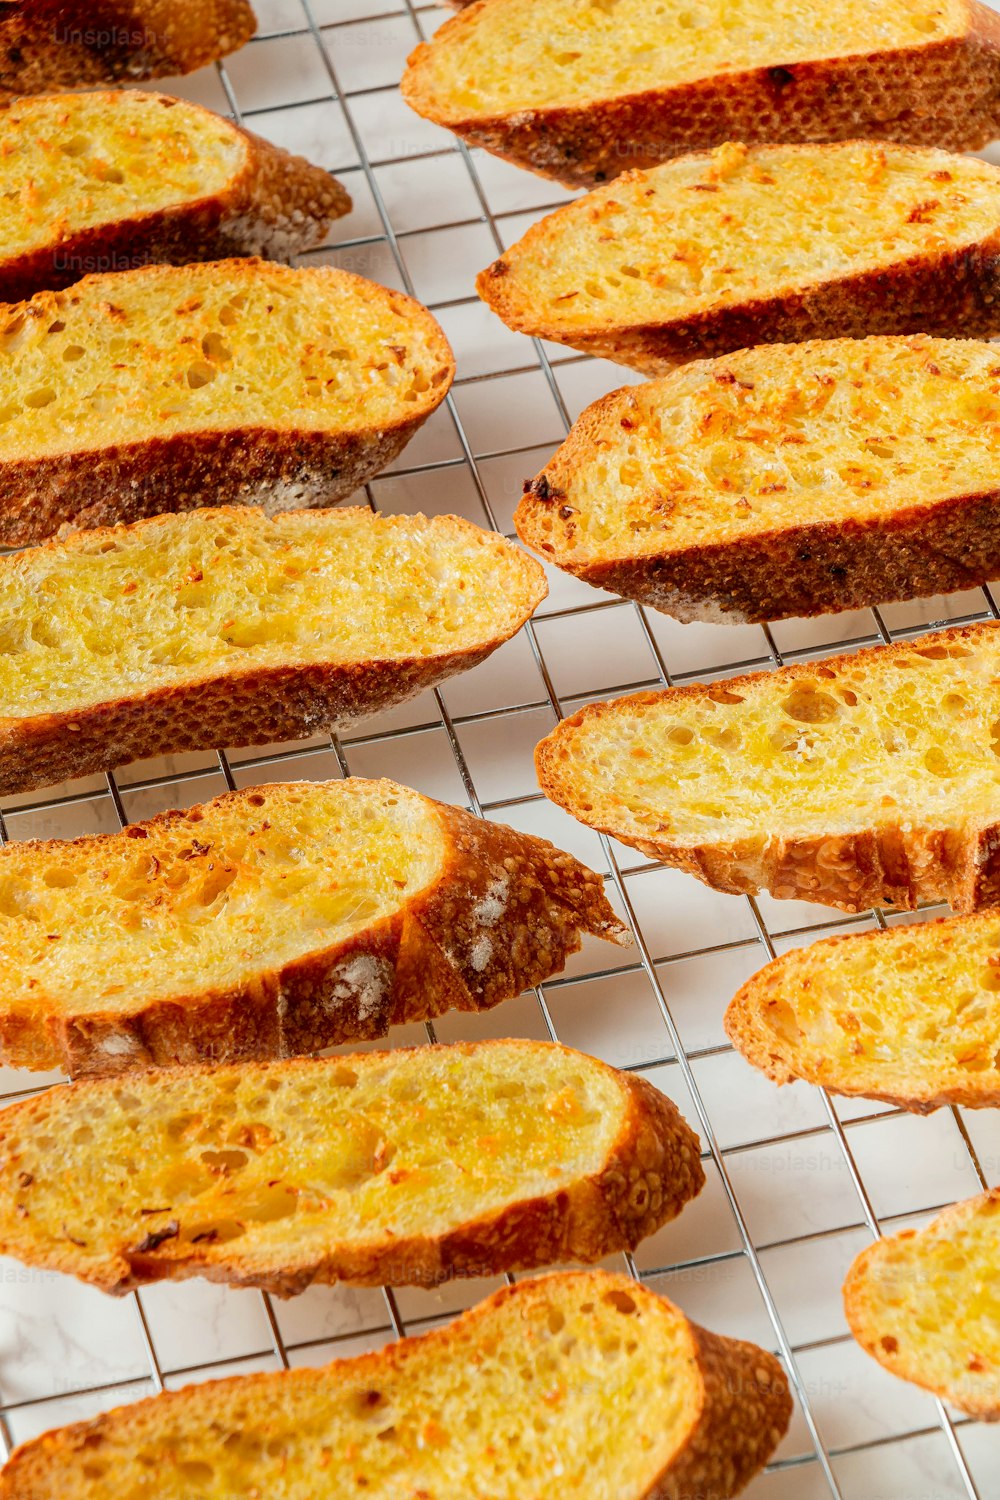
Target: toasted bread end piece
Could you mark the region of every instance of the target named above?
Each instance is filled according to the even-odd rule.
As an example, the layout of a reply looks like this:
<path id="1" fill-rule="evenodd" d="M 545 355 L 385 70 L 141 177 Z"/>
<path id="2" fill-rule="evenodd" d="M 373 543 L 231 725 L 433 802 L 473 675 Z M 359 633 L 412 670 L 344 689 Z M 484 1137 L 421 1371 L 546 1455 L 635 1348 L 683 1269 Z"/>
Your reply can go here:
<path id="1" fill-rule="evenodd" d="M 844 1096 L 871 1098 L 921 1115 L 948 1106 L 979 1108 L 1000 1106 L 996 948 L 1000 931 L 996 914 L 987 912 L 874 932 L 837 936 L 793 951 L 770 962 L 749 979 L 730 1003 L 725 1019 L 726 1033 L 749 1062 L 780 1085 L 798 1078 Z"/>
<path id="2" fill-rule="evenodd" d="M 909 1229 L 871 1245 L 854 1260 L 843 1288 L 845 1312 L 852 1334 L 864 1350 L 894 1375 L 930 1391 L 980 1421 L 1000 1421 L 1000 1348 L 991 1292 L 1000 1241 L 1000 1190 L 995 1190 L 947 1209 L 922 1230 Z"/>

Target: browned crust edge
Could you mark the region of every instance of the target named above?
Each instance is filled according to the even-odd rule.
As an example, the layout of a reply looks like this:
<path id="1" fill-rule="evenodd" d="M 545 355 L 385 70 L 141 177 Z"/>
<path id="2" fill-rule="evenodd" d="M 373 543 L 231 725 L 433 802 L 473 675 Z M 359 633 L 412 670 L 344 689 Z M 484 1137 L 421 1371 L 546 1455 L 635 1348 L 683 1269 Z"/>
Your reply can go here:
<path id="1" fill-rule="evenodd" d="M 782 65 L 778 53 L 773 66 L 715 76 L 674 87 L 568 107 L 526 108 L 491 117 L 460 118 L 424 84 L 424 69 L 432 55 L 467 28 L 474 28 L 479 11 L 496 0 L 479 0 L 449 20 L 412 53 L 400 87 L 405 101 L 419 114 L 497 156 L 572 188 L 588 187 L 698 149 L 710 148 L 729 140 L 771 144 L 839 141 L 863 136 L 910 145 L 934 146 L 961 152 L 980 149 L 996 136 L 1000 110 L 1000 25 L 995 14 L 976 0 L 969 0 L 967 35 L 913 48 Z"/>
<path id="2" fill-rule="evenodd" d="M 764 1465 L 787 1428 L 792 1406 L 787 1380 L 777 1360 L 753 1345 L 711 1334 L 684 1320 L 691 1345 L 679 1376 L 696 1378 L 699 1387 L 690 1429 L 650 1488 L 622 1500 L 728 1500 Z M 0 1476 L 0 1500 L 31 1500 L 47 1491 L 54 1472 L 71 1482 L 73 1466 L 100 1444 L 105 1434 L 131 1426 L 138 1411 L 146 1415 L 168 1403 L 182 1413 L 196 1402 L 200 1408 L 238 1392 L 248 1410 L 257 1390 L 269 1390 L 282 1383 L 286 1400 L 293 1401 L 295 1389 L 320 1385 L 331 1376 L 321 1368 L 235 1377 L 163 1394 L 45 1434 L 17 1448 Z M 598 1270 L 539 1277 L 501 1290 L 447 1326 L 327 1368 L 336 1376 L 347 1366 L 356 1384 L 384 1382 L 394 1369 L 411 1357 L 418 1342 L 445 1361 L 453 1359 L 454 1329 L 466 1334 L 485 1315 L 512 1298 L 520 1302 L 547 1294 L 550 1284 L 574 1277 L 583 1296 L 617 1292 L 644 1300 L 656 1296 L 627 1278 Z M 679 1311 L 667 1302 L 670 1314 Z"/>
<path id="3" fill-rule="evenodd" d="M 69 1011 L 41 995 L 31 1009 L 0 1010 L 0 1057 L 14 1065 L 43 1070 L 58 1067 L 75 1076 L 128 1072 L 136 1068 L 202 1062 L 239 1062 L 292 1057 L 348 1042 L 384 1036 L 392 1025 L 431 1019 L 449 1009 L 484 1011 L 551 977 L 580 946 L 582 932 L 627 944 L 627 932 L 606 900 L 601 877 L 549 843 L 429 799 L 422 799 L 444 834 L 445 853 L 438 877 L 396 911 L 328 948 L 311 951 L 277 969 L 263 969 L 240 984 L 137 1002 L 131 1012 Z M 120 833 L 82 840 L 96 851 L 106 839 L 140 839 L 178 819 L 198 824 L 205 809 L 195 808 L 130 825 Z M 253 807 L 265 805 L 262 791 L 252 789 L 215 799 L 211 806 L 235 798 Z M 496 905 L 499 889 L 504 892 L 505 910 L 486 932 L 480 913 Z M 34 841 L 16 846 L 19 858 L 29 849 L 44 860 L 47 844 Z M 393 782 L 371 782 L 375 794 L 397 790 Z M 369 960 L 359 978 L 357 959 Z M 191 856 L 208 858 L 208 848 Z"/>
<path id="4" fill-rule="evenodd" d="M 741 675 L 717 684 L 694 683 L 659 693 L 645 692 L 585 707 L 563 722 L 536 747 L 535 760 L 540 787 L 548 798 L 583 823 L 669 865 L 681 869 L 715 889 L 731 894 L 754 895 L 766 889 L 777 899 L 802 899 L 857 913 L 882 904 L 911 911 L 923 902 L 946 901 L 960 914 L 1000 905 L 1000 820 L 985 827 L 939 827 L 888 822 L 847 834 L 821 834 L 805 839 L 764 833 L 737 842 L 687 845 L 638 837 L 609 813 L 584 802 L 576 791 L 572 770 L 562 770 L 557 754 L 565 736 L 584 723 L 624 708 L 739 691 L 759 684 L 834 677 L 842 665 L 875 662 L 885 653 L 905 653 L 938 645 L 945 647 L 976 640 L 992 624 L 977 624 L 933 632 L 911 641 L 785 666 L 778 673 L 760 672 Z"/>
<path id="5" fill-rule="evenodd" d="M 380 428 L 361 427 L 338 431 L 252 427 L 192 431 L 32 459 L 0 461 L 0 546 L 29 546 L 52 536 L 63 523 L 88 529 L 206 505 L 257 504 L 275 510 L 339 503 L 391 462 L 447 395 L 455 373 L 454 357 L 443 332 L 427 309 L 409 297 L 347 272 L 333 271 L 331 285 L 348 281 L 361 285 L 369 297 L 384 298 L 403 310 L 425 333 L 439 363 L 423 397 Z M 27 303 L 0 308 L 6 315 L 23 306 L 31 317 L 55 315 L 61 297 L 73 297 L 74 289 L 58 293 L 43 292 Z M 249 276 L 263 263 L 248 259 L 212 263 L 236 275 Z M 159 274 L 160 267 L 154 266 L 120 274 L 137 278 Z M 88 286 L 89 277 L 76 286 Z"/>
<path id="6" fill-rule="evenodd" d="M 943 1107 L 987 1108 L 1000 1106 L 1000 1071 L 971 1075 L 954 1069 L 933 1084 L 877 1088 L 868 1082 L 856 1083 L 839 1066 L 821 1058 L 816 1066 L 798 1056 L 794 1045 L 777 1043 L 773 1034 L 763 1023 L 762 1012 L 770 995 L 780 995 L 799 974 L 808 978 L 815 989 L 821 990 L 824 952 L 839 944 L 884 946 L 891 933 L 840 934 L 811 944 L 804 952 L 793 951 L 770 961 L 740 987 L 727 1008 L 723 1024 L 729 1039 L 746 1060 L 780 1087 L 798 1079 L 843 1097 L 861 1097 L 889 1104 L 916 1114 L 929 1114 Z M 949 930 L 973 922 L 996 921 L 988 913 L 972 917 L 942 917 L 926 926 L 941 929 L 943 941 Z M 898 1074 L 904 1072 L 902 1057 L 892 1070 Z M 869 1058 L 865 1064 L 867 1071 L 876 1066 Z M 860 991 L 857 1004 L 862 1005 L 864 993 Z"/>
<path id="7" fill-rule="evenodd" d="M 568 438 L 526 490 L 513 516 L 518 536 L 536 554 L 591 585 L 643 603 L 685 621 L 753 623 L 866 607 L 890 600 L 920 598 L 978 586 L 1000 574 L 1000 489 L 958 494 L 922 504 L 917 485 L 908 503 L 861 520 L 851 517 L 787 525 L 741 538 L 634 556 L 614 556 L 612 541 L 601 560 L 579 560 L 561 543 L 574 524 L 571 516 L 562 516 L 562 501 L 570 502 L 574 476 L 589 465 L 609 413 L 626 409 L 629 387 L 599 399 L 581 415 Z M 542 518 L 551 522 L 555 511 L 555 534 L 547 534 Z"/>
<path id="8" fill-rule="evenodd" d="M 567 1066 L 583 1063 L 613 1077 L 621 1092 L 621 1128 L 600 1170 L 556 1192 L 511 1202 L 490 1214 L 456 1225 L 440 1238 L 380 1236 L 376 1222 L 366 1244 L 331 1244 L 320 1257 L 283 1245 L 269 1259 L 259 1251 L 246 1258 L 236 1242 L 218 1247 L 180 1242 L 174 1236 L 141 1252 L 136 1246 L 108 1245 L 100 1262 L 70 1245 L 40 1255 L 30 1235 L 19 1235 L 15 1222 L 0 1240 L 4 1254 L 82 1279 L 116 1296 L 153 1281 L 199 1276 L 241 1287 L 256 1287 L 285 1297 L 300 1293 L 313 1282 L 434 1286 L 456 1277 L 486 1276 L 569 1261 L 594 1262 L 609 1254 L 631 1249 L 679 1213 L 704 1185 L 697 1139 L 673 1103 L 646 1081 L 552 1043 L 505 1041 L 503 1047 L 563 1052 Z M 0 1115 L 0 1152 L 11 1128 L 26 1132 L 46 1126 L 48 1093 L 17 1105 Z M 332 1060 L 294 1060 L 279 1064 L 282 1073 L 352 1066 L 350 1056 Z M 501 1043 L 457 1043 L 446 1050 L 472 1060 Z M 78 1100 L 99 1099 L 105 1084 L 86 1081 L 72 1086 Z M 219 1072 L 215 1066 L 180 1070 L 212 1084 Z M 140 1078 L 143 1085 L 155 1085 L 156 1073 Z"/>
<path id="9" fill-rule="evenodd" d="M 21 0 L 0 22 L 0 96 L 17 97 L 63 89 L 189 73 L 241 48 L 257 30 L 257 22 L 248 0 L 103 0 L 98 18 L 90 0 Z"/>
<path id="10" fill-rule="evenodd" d="M 510 575 L 507 602 L 520 595 L 523 605 L 507 626 L 459 650 L 441 651 L 434 655 L 223 670 L 206 678 L 59 712 L 23 718 L 0 718 L 0 795 L 5 796 L 109 769 L 145 757 L 218 746 L 245 746 L 305 738 L 322 731 L 336 732 L 400 704 L 485 660 L 524 625 L 548 591 L 541 568 L 518 550 L 509 546 Z M 472 526 L 460 518 L 450 518 L 459 533 Z M 157 526 L 168 520 L 158 516 L 143 524 Z M 46 550 L 59 550 L 60 542 L 49 542 Z M 449 517 L 430 524 L 441 527 Z"/>
<path id="11" fill-rule="evenodd" d="M 138 269 L 148 264 L 209 261 L 244 255 L 284 259 L 320 244 L 332 222 L 352 209 L 350 196 L 330 173 L 195 104 L 166 95 L 107 90 L 102 100 L 110 112 L 119 99 L 142 97 L 168 108 L 177 103 L 209 120 L 214 128 L 225 127 L 243 146 L 243 164 L 222 190 L 171 206 L 104 223 L 72 233 L 54 223 L 50 242 L 28 253 L 0 258 L 0 303 L 27 300 L 40 290 L 65 288 L 86 274 Z M 12 107 L 0 92 L 0 135 L 5 127 L 4 112 Z M 67 95 L 67 108 L 72 110 L 73 95 Z"/>
<path id="12" fill-rule="evenodd" d="M 546 320 L 545 314 L 526 303 L 516 284 L 516 255 L 531 255 L 533 245 L 560 236 L 560 217 L 579 208 L 575 202 L 537 222 L 515 246 L 477 276 L 477 294 L 512 329 L 625 365 L 653 377 L 694 359 L 716 357 L 755 345 L 793 343 L 833 338 L 923 334 L 988 340 L 1000 332 L 1000 230 L 976 243 L 944 252 L 915 255 L 883 268 L 804 285 L 774 296 L 763 296 L 657 324 L 595 324 L 592 331 L 568 331 Z"/>
<path id="13" fill-rule="evenodd" d="M 851 1333 L 862 1349 L 893 1375 L 929 1391 L 978 1420 L 989 1422 L 1000 1421 L 1000 1382 L 995 1399 L 989 1401 L 947 1384 L 940 1384 L 928 1378 L 925 1367 L 913 1360 L 883 1347 L 878 1330 L 867 1317 L 865 1288 L 874 1268 L 880 1264 L 891 1265 L 894 1247 L 920 1236 L 921 1230 L 907 1229 L 891 1237 L 875 1241 L 858 1255 L 852 1263 L 843 1286 L 844 1309 Z M 984 1206 L 1000 1204 L 1000 1189 L 994 1189 L 975 1198 L 956 1203 L 939 1214 L 928 1227 L 938 1229 L 943 1225 L 958 1224 Z"/>

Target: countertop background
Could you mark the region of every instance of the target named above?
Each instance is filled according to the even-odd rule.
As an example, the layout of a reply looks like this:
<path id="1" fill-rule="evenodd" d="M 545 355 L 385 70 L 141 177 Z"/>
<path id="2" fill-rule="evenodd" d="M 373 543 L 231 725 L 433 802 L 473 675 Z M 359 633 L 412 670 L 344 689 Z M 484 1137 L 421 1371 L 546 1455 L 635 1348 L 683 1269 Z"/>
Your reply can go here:
<path id="1" fill-rule="evenodd" d="M 581 828 L 539 796 L 531 750 L 560 717 L 595 697 L 755 669 L 921 632 L 934 623 L 999 617 L 1000 593 L 988 590 L 765 628 L 681 625 L 549 570 L 550 595 L 531 626 L 478 669 L 369 724 L 351 738 L 162 758 L 0 803 L 2 832 L 10 840 L 101 832 L 238 787 L 275 780 L 381 774 L 559 843 L 606 874 L 610 899 L 634 926 L 638 946 L 622 951 L 590 939 L 560 978 L 481 1017 L 444 1016 L 433 1028 L 438 1041 L 511 1035 L 554 1038 L 646 1076 L 676 1100 L 702 1138 L 708 1187 L 680 1219 L 641 1246 L 629 1268 L 713 1330 L 754 1340 L 783 1357 L 797 1398 L 792 1427 L 771 1468 L 746 1491 L 753 1500 L 1000 1500 L 1000 1432 L 968 1421 L 882 1371 L 847 1335 L 839 1288 L 851 1258 L 877 1234 L 920 1223 L 944 1205 L 1000 1183 L 1000 1114 L 944 1110 L 924 1119 L 798 1085 L 778 1090 L 731 1052 L 721 1022 L 730 995 L 770 956 L 829 933 L 875 928 L 879 913 L 852 920 L 819 905 L 726 897 Z M 199 101 L 337 172 L 356 202 L 324 248 L 309 257 L 412 292 L 436 312 L 459 360 L 454 393 L 389 470 L 357 497 L 387 512 L 457 513 L 508 534 L 523 480 L 540 469 L 585 404 L 637 375 L 510 332 L 474 297 L 473 277 L 537 218 L 569 197 L 559 187 L 465 147 L 408 111 L 395 89 L 408 52 L 448 14 L 407 0 L 256 0 L 260 35 L 222 66 L 155 86 Z M 435 1292 L 314 1288 L 286 1303 L 193 1280 L 114 1301 L 69 1279 L 0 1260 L 0 1428 L 9 1444 L 108 1407 L 213 1376 L 325 1363 L 425 1329 L 488 1294 L 498 1281 L 456 1282 Z M 61 1078 L 0 1070 L 0 1103 Z M 427 1027 L 394 1031 L 393 1045 L 428 1041 Z"/>

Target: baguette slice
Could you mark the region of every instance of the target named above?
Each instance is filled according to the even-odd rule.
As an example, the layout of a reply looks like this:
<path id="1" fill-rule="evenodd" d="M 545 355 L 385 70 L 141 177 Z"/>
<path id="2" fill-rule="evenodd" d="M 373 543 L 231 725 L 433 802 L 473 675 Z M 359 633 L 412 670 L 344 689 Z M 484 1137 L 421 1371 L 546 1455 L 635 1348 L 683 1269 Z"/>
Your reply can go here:
<path id="1" fill-rule="evenodd" d="M 96 0 L 18 0 L 4 5 L 0 23 L 0 96 L 23 96 L 67 88 L 100 86 L 123 79 L 142 79 L 189 73 L 242 47 L 256 31 L 256 19 L 247 0 Z"/>
<path id="2" fill-rule="evenodd" d="M 657 0 L 482 0 L 450 20 L 411 54 L 401 90 L 414 111 L 491 152 L 569 186 L 585 186 L 731 139 L 776 143 L 838 141 L 863 136 L 961 151 L 981 148 L 995 136 L 1000 115 L 1000 25 L 994 12 L 976 0 L 848 0 L 810 6 L 806 0 L 701 0 L 695 5 L 665 4 Z"/>
<path id="3" fill-rule="evenodd" d="M 747 147 L 736 143 L 683 158 L 649 172 L 632 172 L 542 219 L 476 279 L 480 295 L 509 327 L 653 374 L 666 373 L 678 363 L 769 343 L 914 332 L 988 338 L 1000 332 L 1000 170 L 986 162 L 938 151 L 857 141 L 839 145 Z"/>
<path id="4" fill-rule="evenodd" d="M 209 504 L 259 504 L 269 511 L 340 501 L 393 459 L 447 393 L 455 367 L 444 333 L 425 308 L 402 294 L 330 267 L 295 269 L 251 259 L 179 267 L 159 266 L 86 278 L 63 292 L 42 292 L 26 303 L 0 306 L 0 545 L 22 545 L 41 540 L 65 524 L 96 526 Z"/>
<path id="5" fill-rule="evenodd" d="M 728 1007 L 725 1025 L 731 1040 L 750 1062 L 780 1085 L 800 1078 L 835 1093 L 885 1101 L 914 1112 L 927 1113 L 943 1106 L 1000 1107 L 1000 920 L 994 911 L 976 915 L 828 939 L 789 953 L 764 966 L 741 989 Z"/>
<path id="6" fill-rule="evenodd" d="M 845 1307 L 851 1330 L 862 1347 L 892 1373 L 927 1389 L 980 1420 L 1000 1420 L 1000 1337 L 995 1288 L 1000 1245 L 1000 1192 L 995 1191 L 949 1208 L 921 1231 L 907 1230 L 872 1245 L 854 1260 L 844 1286 Z"/>
<path id="7" fill-rule="evenodd" d="M 626 932 L 605 899 L 601 878 L 549 843 L 437 803 L 392 782 L 352 778 L 341 782 L 270 785 L 224 795 L 201 807 L 167 813 L 113 835 L 7 845 L 0 850 L 0 949 L 5 961 L 0 999 L 0 1057 L 14 1065 L 87 1074 L 190 1062 L 235 1062 L 281 1058 L 384 1034 L 392 1024 L 432 1018 L 448 1009 L 485 1010 L 558 972 L 584 932 L 627 944 Z"/>
<path id="8" fill-rule="evenodd" d="M 0 105 L 0 301 L 17 302 L 42 289 L 64 287 L 91 271 L 133 269 L 154 261 L 182 263 L 245 254 L 285 258 L 320 244 L 333 220 L 350 211 L 350 197 L 330 174 L 192 103 L 155 93 L 107 91 L 33 98 Z"/>
<path id="9" fill-rule="evenodd" d="M 917 337 L 762 347 L 691 365 L 645 385 L 616 390 L 586 409 L 562 447 L 527 490 L 514 517 L 519 534 L 540 556 L 580 578 L 691 622 L 740 623 L 810 615 L 972 587 L 1000 575 L 1000 359 L 995 345 Z"/>
<path id="10" fill-rule="evenodd" d="M 324 1368 L 232 1378 L 162 1395 L 50 1433 L 18 1449 L 0 1476 L 0 1500 L 111 1500 L 154 1487 L 159 1500 L 225 1500 L 255 1494 L 301 1500 L 362 1494 L 369 1500 L 424 1496 L 443 1500 L 524 1500 L 528 1495 L 557 1500 L 726 1500 L 744 1487 L 770 1456 L 788 1425 L 792 1401 L 778 1360 L 751 1344 L 716 1336 L 689 1322 L 675 1306 L 626 1277 L 592 1270 L 537 1278 L 501 1290 L 445 1327 Z"/>
<path id="11" fill-rule="evenodd" d="M 879 903 L 912 910 L 921 902 L 946 900 L 965 913 L 1000 904 L 1000 626 L 980 624 L 829 659 L 591 705 L 561 723 L 537 748 L 536 763 L 543 791 L 576 818 L 725 892 L 811 900 L 857 913 Z"/>
<path id="12" fill-rule="evenodd" d="M 56 1089 L 0 1112 L 0 1248 L 24 1262 L 67 1273 L 117 1295 L 146 1282 L 197 1276 L 292 1296 L 314 1281 L 433 1286 L 454 1276 L 489 1275 L 570 1260 L 593 1261 L 634 1246 L 677 1214 L 704 1184 L 696 1137 L 670 1101 L 647 1082 L 547 1042 L 494 1042 L 238 1067 L 151 1071 L 123 1083 L 111 1079 Z M 60 1173 L 51 1174 L 51 1140 L 60 1141 Z"/>
<path id="13" fill-rule="evenodd" d="M 147 755 L 222 745 L 260 744 L 341 729 L 403 701 L 480 662 L 518 631 L 547 592 L 542 569 L 518 548 L 458 517 L 381 516 L 360 508 L 287 512 L 271 519 L 256 509 L 228 508 L 161 516 L 126 527 L 80 532 L 45 546 L 0 558 L 0 793 L 7 794 L 98 771 Z"/>

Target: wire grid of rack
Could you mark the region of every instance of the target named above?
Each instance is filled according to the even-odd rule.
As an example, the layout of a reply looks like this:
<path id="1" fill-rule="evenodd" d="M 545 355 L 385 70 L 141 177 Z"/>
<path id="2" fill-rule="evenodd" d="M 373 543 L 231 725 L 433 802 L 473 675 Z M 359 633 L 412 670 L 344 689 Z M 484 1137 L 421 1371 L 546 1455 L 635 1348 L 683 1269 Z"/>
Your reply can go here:
<path id="1" fill-rule="evenodd" d="M 1 804 L 3 840 L 100 832 L 237 787 L 274 780 L 382 774 L 558 842 L 604 872 L 611 900 L 631 925 L 637 944 L 626 952 L 589 940 L 562 976 L 484 1016 L 444 1016 L 432 1027 L 401 1027 L 391 1043 L 512 1035 L 555 1038 L 647 1076 L 674 1098 L 701 1134 L 708 1184 L 699 1201 L 631 1256 L 613 1259 L 712 1328 L 771 1347 L 786 1364 L 797 1403 L 791 1429 L 769 1470 L 747 1491 L 755 1500 L 1000 1500 L 1000 1436 L 887 1375 L 849 1340 L 838 1293 L 849 1260 L 876 1234 L 921 1221 L 947 1203 L 1000 1183 L 1000 1119 L 992 1112 L 943 1111 L 925 1119 L 795 1085 L 779 1092 L 731 1051 L 721 1026 L 723 1007 L 740 983 L 772 955 L 831 931 L 861 930 L 932 915 L 847 918 L 815 905 L 720 896 L 574 824 L 538 794 L 530 751 L 558 718 L 596 696 L 748 670 L 915 634 L 938 622 L 1000 617 L 992 589 L 770 628 L 683 626 L 552 572 L 549 596 L 532 625 L 479 669 L 341 739 L 161 758 Z M 355 210 L 313 256 L 412 292 L 433 308 L 457 348 L 458 376 L 452 396 L 398 460 L 358 498 L 384 511 L 458 512 L 508 534 L 522 480 L 537 471 L 585 403 L 630 377 L 621 369 L 509 333 L 475 300 L 472 277 L 542 212 L 567 199 L 560 189 L 465 147 L 406 111 L 395 88 L 407 52 L 443 19 L 442 11 L 407 0 L 257 0 L 259 37 L 223 66 L 159 86 L 205 103 L 333 169 L 354 195 Z M 0 1260 L 0 1436 L 6 1448 L 44 1429 L 159 1390 L 225 1374 L 321 1363 L 424 1329 L 482 1298 L 497 1281 L 455 1282 L 439 1290 L 314 1288 L 289 1302 L 195 1282 L 149 1288 L 117 1303 L 67 1279 Z M 0 1069 L 3 1103 L 62 1080 Z"/>

